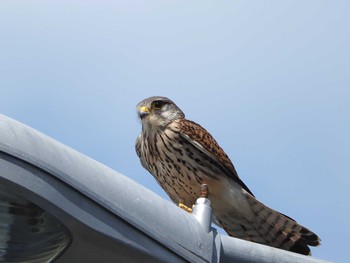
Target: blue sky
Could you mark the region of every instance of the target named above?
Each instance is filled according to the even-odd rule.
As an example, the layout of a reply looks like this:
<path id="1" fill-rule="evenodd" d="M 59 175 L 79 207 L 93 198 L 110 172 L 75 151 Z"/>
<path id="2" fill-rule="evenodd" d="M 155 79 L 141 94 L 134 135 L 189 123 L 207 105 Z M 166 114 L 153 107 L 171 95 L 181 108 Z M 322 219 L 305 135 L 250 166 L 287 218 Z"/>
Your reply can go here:
<path id="1" fill-rule="evenodd" d="M 141 166 L 134 151 L 134 142 L 141 128 L 134 108 L 140 100 L 153 95 L 168 96 L 182 108 L 188 118 L 199 123 L 210 131 L 231 158 L 241 178 L 258 198 L 266 204 L 292 217 L 318 234 L 323 240 L 321 247 L 313 249 L 313 256 L 343 263 L 348 257 L 346 245 L 350 234 L 350 157 L 350 50 L 350 3 L 346 1 L 119 1 L 12 1 L 1 0 L 0 6 L 0 113 L 22 122 L 126 175 L 162 196 L 168 198 L 154 180 Z"/>

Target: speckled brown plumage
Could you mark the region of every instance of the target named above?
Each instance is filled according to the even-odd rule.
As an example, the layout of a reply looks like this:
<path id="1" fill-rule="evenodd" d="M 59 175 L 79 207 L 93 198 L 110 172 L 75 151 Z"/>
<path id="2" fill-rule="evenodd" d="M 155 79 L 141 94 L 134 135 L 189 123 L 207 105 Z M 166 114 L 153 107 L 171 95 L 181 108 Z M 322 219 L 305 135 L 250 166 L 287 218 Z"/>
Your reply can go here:
<path id="1" fill-rule="evenodd" d="M 207 184 L 209 188 L 208 197 L 211 201 L 213 209 L 213 221 L 222 227 L 229 235 L 255 242 L 307 255 L 311 252 L 308 246 L 317 246 L 320 242 L 318 236 L 292 219 L 266 206 L 257 200 L 249 189 L 240 179 L 230 159 L 212 136 L 204 128 L 192 121 L 185 119 L 185 115 L 175 103 L 164 97 L 151 97 L 141 102 L 136 106 L 142 123 L 142 131 L 136 141 L 136 151 L 143 166 L 151 173 L 173 202 L 182 204 L 191 207 L 199 196 L 202 184 Z"/>
<path id="2" fill-rule="evenodd" d="M 209 132 L 206 131 L 203 127 L 196 123 L 192 121 L 184 119 L 177 120 L 180 128 L 179 130 L 183 137 L 188 137 L 192 141 L 197 143 L 202 146 L 201 151 L 206 151 L 206 154 L 212 158 L 213 162 L 217 162 L 217 165 L 221 166 L 224 171 L 228 176 L 232 176 L 232 179 L 239 184 L 249 193 L 254 196 L 252 192 L 248 188 L 239 178 L 233 164 L 227 155 L 224 151 L 219 145 Z"/>

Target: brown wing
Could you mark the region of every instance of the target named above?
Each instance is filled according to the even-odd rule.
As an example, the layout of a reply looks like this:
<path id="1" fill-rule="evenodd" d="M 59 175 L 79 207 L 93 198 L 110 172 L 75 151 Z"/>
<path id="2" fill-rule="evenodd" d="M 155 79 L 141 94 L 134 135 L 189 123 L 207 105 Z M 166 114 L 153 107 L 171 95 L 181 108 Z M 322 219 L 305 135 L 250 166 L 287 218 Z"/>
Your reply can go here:
<path id="1" fill-rule="evenodd" d="M 211 135 L 211 134 L 198 124 L 194 122 L 184 119 L 182 119 L 177 121 L 179 124 L 180 133 L 183 138 L 188 141 L 198 149 L 204 154 L 210 157 L 217 166 L 221 167 L 227 176 L 232 179 L 237 183 L 245 190 L 253 196 L 253 193 L 249 189 L 240 179 L 231 161 L 225 152 Z"/>

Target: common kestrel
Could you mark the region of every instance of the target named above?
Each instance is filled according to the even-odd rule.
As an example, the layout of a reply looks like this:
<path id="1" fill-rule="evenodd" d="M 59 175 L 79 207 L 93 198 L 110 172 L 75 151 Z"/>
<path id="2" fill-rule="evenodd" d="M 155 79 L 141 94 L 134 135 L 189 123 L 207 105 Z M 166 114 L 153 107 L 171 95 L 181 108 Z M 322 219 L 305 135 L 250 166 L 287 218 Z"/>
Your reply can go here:
<path id="1" fill-rule="evenodd" d="M 213 210 L 213 221 L 220 226 L 231 236 L 307 255 L 311 253 L 308 246 L 316 246 L 320 244 L 320 240 L 318 236 L 289 217 L 268 207 L 256 199 L 247 186 L 242 182 L 229 158 L 210 133 L 198 124 L 185 118 L 184 112 L 172 101 L 164 97 L 157 96 L 148 98 L 140 102 L 137 106 L 138 115 L 142 123 L 142 131 L 136 141 L 136 151 L 144 168 L 150 172 L 174 203 L 191 207 L 199 196 L 200 189 L 202 184 L 207 184 L 209 188 L 209 196 Z"/>

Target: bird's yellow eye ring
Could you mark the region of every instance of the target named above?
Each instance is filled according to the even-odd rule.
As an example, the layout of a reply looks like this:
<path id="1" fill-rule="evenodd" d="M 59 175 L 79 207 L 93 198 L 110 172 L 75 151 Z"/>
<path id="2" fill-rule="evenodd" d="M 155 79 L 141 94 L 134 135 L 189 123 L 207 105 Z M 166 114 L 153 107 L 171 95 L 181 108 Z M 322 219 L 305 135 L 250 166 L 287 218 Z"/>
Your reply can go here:
<path id="1" fill-rule="evenodd" d="M 154 101 L 152 104 L 152 105 L 155 110 L 159 110 L 163 107 L 164 103 L 163 101 L 157 100 L 159 101 Z"/>

